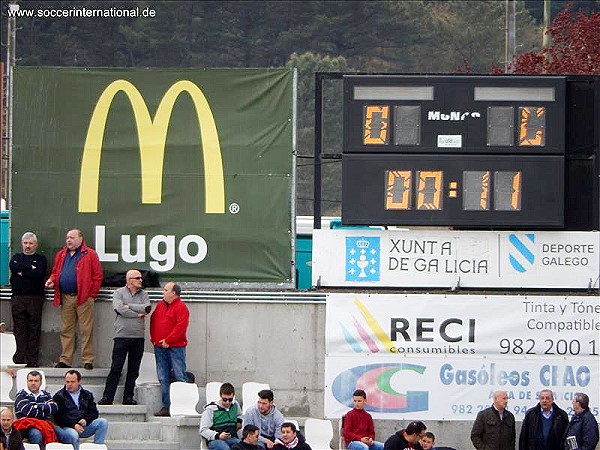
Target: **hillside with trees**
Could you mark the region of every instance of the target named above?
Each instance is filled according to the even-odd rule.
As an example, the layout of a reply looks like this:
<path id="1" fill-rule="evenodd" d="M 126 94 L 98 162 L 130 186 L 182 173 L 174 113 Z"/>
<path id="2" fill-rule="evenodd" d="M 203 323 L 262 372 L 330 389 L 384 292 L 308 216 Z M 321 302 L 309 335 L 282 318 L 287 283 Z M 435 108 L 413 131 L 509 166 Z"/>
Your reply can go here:
<path id="1" fill-rule="evenodd" d="M 120 18 L 17 18 L 16 56 L 18 65 L 96 67 L 293 67 L 298 69 L 298 131 L 297 214 L 312 214 L 312 171 L 315 71 L 346 71 L 412 73 L 455 73 L 468 64 L 468 70 L 475 73 L 489 73 L 492 67 L 503 67 L 505 50 L 505 1 L 395 1 L 132 1 L 119 3 L 100 1 L 18 1 L 21 9 L 124 8 L 154 9 L 156 17 Z M 534 57 L 542 52 L 541 1 L 517 1 L 516 6 L 516 55 L 530 55 L 528 64 L 544 64 Z M 325 150 L 330 153 L 339 153 L 341 149 L 340 131 L 341 89 L 333 83 L 326 90 L 326 118 L 332 131 L 325 140 Z M 324 164 L 323 213 L 330 215 L 339 214 L 340 200 L 339 162 L 329 159 Z M 600 1 L 576 2 L 572 14 L 582 6 L 584 16 L 600 10 Z M 555 0 L 552 4 L 555 16 L 568 3 Z M 6 30 L 6 2 L 3 2 L 2 30 Z M 516 67 L 528 71 L 520 59 Z M 598 50 L 597 34 L 593 45 Z M 6 43 L 4 31 L 1 42 Z M 5 44 L 2 49 L 5 62 Z"/>

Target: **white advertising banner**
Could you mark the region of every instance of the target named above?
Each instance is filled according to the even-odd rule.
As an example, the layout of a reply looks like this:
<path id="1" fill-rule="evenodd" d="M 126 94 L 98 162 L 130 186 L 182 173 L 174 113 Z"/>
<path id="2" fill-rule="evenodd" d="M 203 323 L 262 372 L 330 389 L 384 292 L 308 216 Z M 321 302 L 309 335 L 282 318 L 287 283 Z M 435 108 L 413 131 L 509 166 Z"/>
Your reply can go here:
<path id="1" fill-rule="evenodd" d="M 572 414 L 571 401 L 576 391 L 589 394 L 592 413 L 598 418 L 600 402 L 600 298 L 596 296 L 509 296 L 397 294 L 328 294 L 326 311 L 325 417 L 338 418 L 352 408 L 352 392 L 363 388 L 367 394 L 366 408 L 374 417 L 386 419 L 474 420 L 476 413 L 490 405 L 493 392 L 500 389 L 508 392 L 510 409 L 520 421 L 526 410 L 536 404 L 541 389 L 551 389 L 559 406 Z"/>
<path id="2" fill-rule="evenodd" d="M 425 287 L 550 288 L 598 289 L 600 273 L 600 232 L 542 232 L 445 231 L 357 230 L 313 230 L 313 249 L 312 278 L 314 286 Z"/>

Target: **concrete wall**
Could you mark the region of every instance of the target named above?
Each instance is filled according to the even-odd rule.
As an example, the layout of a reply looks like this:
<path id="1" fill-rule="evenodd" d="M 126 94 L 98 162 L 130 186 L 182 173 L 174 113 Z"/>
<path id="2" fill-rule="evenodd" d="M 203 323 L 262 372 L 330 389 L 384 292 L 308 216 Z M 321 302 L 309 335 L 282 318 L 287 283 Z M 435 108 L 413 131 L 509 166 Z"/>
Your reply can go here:
<path id="1" fill-rule="evenodd" d="M 192 317 L 188 333 L 187 368 L 195 374 L 197 384 L 201 386 L 208 381 L 231 381 L 240 391 L 243 381 L 268 382 L 274 391 L 278 407 L 289 417 L 323 417 L 324 358 L 325 352 L 325 301 L 210 301 L 186 300 Z M 112 344 L 114 314 L 110 300 L 100 298 L 96 304 L 95 326 L 96 367 L 109 367 Z M 41 363 L 47 365 L 56 363 L 60 354 L 60 310 L 47 301 L 44 306 Z M 428 421 L 428 428 L 438 436 L 438 444 L 462 450 L 472 448 L 469 437 L 472 421 L 447 422 Z M 382 441 L 407 423 L 393 420 L 377 420 L 376 424 L 377 438 Z M 9 298 L 3 296 L 0 306 L 0 316 L 12 330 Z M 145 350 L 152 351 L 148 335 Z M 75 365 L 79 364 L 77 351 Z"/>

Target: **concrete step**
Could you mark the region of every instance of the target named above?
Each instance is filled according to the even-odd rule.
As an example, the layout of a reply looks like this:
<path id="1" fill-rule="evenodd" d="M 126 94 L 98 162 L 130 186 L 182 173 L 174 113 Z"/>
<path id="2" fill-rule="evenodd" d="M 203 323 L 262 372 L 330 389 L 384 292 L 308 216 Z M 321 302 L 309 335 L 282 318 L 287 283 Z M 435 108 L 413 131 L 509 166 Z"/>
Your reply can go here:
<path id="1" fill-rule="evenodd" d="M 146 405 L 117 405 L 98 405 L 98 409 L 100 417 L 104 417 L 110 422 L 145 422 L 148 414 L 148 409 Z"/>
<path id="2" fill-rule="evenodd" d="M 180 442 L 169 441 L 171 442 L 156 440 L 106 440 L 105 442 L 109 450 L 180 450 Z"/>
<path id="3" fill-rule="evenodd" d="M 74 367 L 73 369 L 79 371 L 82 377 L 81 382 L 82 385 L 104 385 L 110 369 L 108 368 L 95 368 L 91 370 L 86 370 L 81 367 Z M 58 385 L 63 386 L 65 374 L 70 369 L 49 367 L 41 367 L 45 375 L 47 384 Z"/>
<path id="4" fill-rule="evenodd" d="M 162 439 L 162 427 L 160 422 L 122 422 L 110 421 L 108 429 L 107 439 L 112 440 L 130 441 L 139 439 L 148 440 L 153 440 L 158 441 Z"/>

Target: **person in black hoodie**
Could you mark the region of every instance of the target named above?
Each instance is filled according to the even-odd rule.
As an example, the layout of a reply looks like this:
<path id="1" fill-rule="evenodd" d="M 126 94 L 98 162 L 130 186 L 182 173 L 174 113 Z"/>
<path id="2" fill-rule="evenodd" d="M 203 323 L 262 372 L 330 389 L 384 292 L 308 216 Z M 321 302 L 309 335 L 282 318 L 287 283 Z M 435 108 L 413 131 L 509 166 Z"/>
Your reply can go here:
<path id="1" fill-rule="evenodd" d="M 259 439 L 259 427 L 252 425 L 245 425 L 242 431 L 242 441 L 235 444 L 231 447 L 231 450 L 257 450 L 260 448 L 257 444 Z"/>
<path id="2" fill-rule="evenodd" d="M 47 260 L 45 256 L 36 252 L 38 241 L 36 235 L 31 232 L 25 232 L 21 238 L 22 252 L 14 255 L 10 260 L 9 266 L 11 274 L 10 280 L 12 292 L 11 303 L 11 309 L 13 320 L 14 332 L 17 348 L 12 360 L 17 364 L 25 364 L 29 367 L 38 367 L 39 346 L 41 334 L 41 326 L 44 295 L 44 284 L 47 268 Z"/>
<path id="3" fill-rule="evenodd" d="M 310 446 L 307 444 L 303 435 L 297 432 L 297 429 L 294 423 L 288 422 L 284 422 L 281 427 L 282 435 L 281 439 L 276 439 L 272 450 L 287 450 L 291 449 L 298 450 L 312 450 Z"/>
<path id="4" fill-rule="evenodd" d="M 524 418 L 519 438 L 519 450 L 562 450 L 563 437 L 569 422 L 568 414 L 554 403 L 553 391 L 544 388 L 539 395 L 539 403 L 534 407 L 528 410 Z"/>

